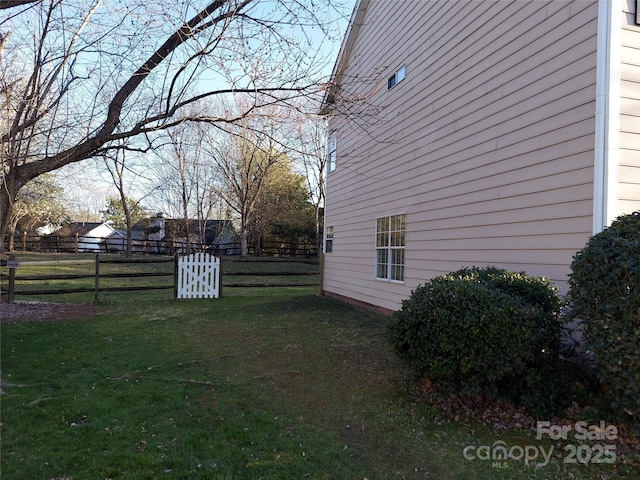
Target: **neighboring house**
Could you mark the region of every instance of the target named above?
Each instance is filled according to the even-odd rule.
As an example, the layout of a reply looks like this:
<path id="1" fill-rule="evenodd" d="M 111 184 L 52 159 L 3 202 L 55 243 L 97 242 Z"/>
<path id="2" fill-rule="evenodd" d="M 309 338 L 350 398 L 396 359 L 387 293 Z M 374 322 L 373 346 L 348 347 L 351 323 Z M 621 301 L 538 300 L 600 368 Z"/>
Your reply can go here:
<path id="1" fill-rule="evenodd" d="M 200 222 L 197 220 L 189 220 L 189 230 L 192 247 L 199 250 L 206 250 L 214 254 L 226 254 L 228 250 L 232 250 L 236 247 L 237 237 L 231 221 L 219 220 L 207 220 Z M 184 220 L 180 219 L 166 220 L 164 228 L 165 232 L 165 240 L 178 244 L 186 244 L 186 232 Z"/>
<path id="2" fill-rule="evenodd" d="M 164 219 L 141 219 L 133 225 L 131 229 L 131 239 L 132 253 L 163 253 L 165 249 L 162 247 L 164 234 Z M 104 239 L 103 244 L 103 250 L 111 253 L 120 252 L 126 252 L 127 244 L 127 229 L 116 229 L 110 237 Z"/>
<path id="3" fill-rule="evenodd" d="M 413 1 L 359 0 L 356 5 L 322 109 L 330 116 L 325 222 L 324 293 L 389 310 L 397 310 L 413 289 L 431 278 L 467 266 L 491 265 L 548 277 L 565 292 L 573 255 L 617 216 L 640 209 L 640 25 L 636 25 L 637 0 L 581 1 Z"/>
<path id="4" fill-rule="evenodd" d="M 185 253 L 186 243 L 186 235 L 184 231 L 184 221 L 179 219 L 153 218 L 140 220 L 133 225 L 131 230 L 132 248 L 132 253 L 159 253 L 164 254 Z M 218 220 L 207 220 L 201 223 L 196 220 L 190 220 L 189 225 L 192 250 L 206 250 L 216 254 L 225 254 L 228 250 L 234 250 L 235 232 L 230 221 Z M 127 234 L 126 230 L 117 230 L 103 242 L 109 252 L 126 251 L 126 242 Z"/>
<path id="5" fill-rule="evenodd" d="M 60 251 L 97 252 L 101 251 L 101 242 L 114 233 L 114 229 L 107 223 L 93 222 L 74 222 L 61 228 L 50 234 L 41 237 L 42 250 Z"/>
<path id="6" fill-rule="evenodd" d="M 102 241 L 103 251 L 110 253 L 119 253 L 126 252 L 127 240 L 127 233 L 126 229 L 116 229 L 111 235 Z M 146 238 L 146 233 L 139 231 L 132 230 L 131 234 L 132 242 L 132 252 L 137 253 L 142 251 L 142 247 Z"/>
<path id="7" fill-rule="evenodd" d="M 56 225 L 46 224 L 37 228 L 36 228 L 35 232 L 37 236 L 42 236 L 51 234 L 55 232 L 61 228 L 61 225 Z"/>

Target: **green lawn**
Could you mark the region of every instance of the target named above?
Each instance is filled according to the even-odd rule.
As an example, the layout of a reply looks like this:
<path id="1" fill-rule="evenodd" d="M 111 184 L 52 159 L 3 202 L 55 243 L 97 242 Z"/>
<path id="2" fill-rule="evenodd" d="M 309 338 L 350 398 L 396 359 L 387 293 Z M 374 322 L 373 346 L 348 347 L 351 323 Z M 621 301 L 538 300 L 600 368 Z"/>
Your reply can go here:
<path id="1" fill-rule="evenodd" d="M 453 421 L 410 391 L 404 370 L 385 341 L 385 318 L 319 295 L 313 287 L 292 288 L 228 289 L 222 299 L 172 300 L 170 291 L 104 293 L 97 317 L 63 322 L 2 324 L 2 378 L 8 385 L 2 398 L 2 442 L 1 463 L 3 479 L 365 479 L 600 479 L 639 478 L 636 472 L 618 460 L 613 464 L 568 465 L 562 445 L 536 439 L 529 430 L 494 432 L 466 417 Z M 514 459 L 498 463 L 464 458 L 464 447 L 490 446 L 501 440 L 508 446 L 556 448 L 551 464 L 542 466 Z"/>

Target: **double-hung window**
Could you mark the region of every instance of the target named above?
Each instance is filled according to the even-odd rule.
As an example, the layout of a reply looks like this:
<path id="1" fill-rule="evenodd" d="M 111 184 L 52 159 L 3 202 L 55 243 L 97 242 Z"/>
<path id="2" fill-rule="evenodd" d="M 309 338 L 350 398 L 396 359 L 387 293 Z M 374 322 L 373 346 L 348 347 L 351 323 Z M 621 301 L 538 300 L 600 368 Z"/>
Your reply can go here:
<path id="1" fill-rule="evenodd" d="M 400 214 L 398 215 L 387 216 L 378 218 L 376 222 L 376 250 L 375 279 L 399 282 L 404 282 L 405 264 L 406 214 Z"/>
<path id="2" fill-rule="evenodd" d="M 327 226 L 325 229 L 325 243 L 324 241 L 325 249 L 325 253 L 331 253 L 333 250 L 333 243 L 334 227 L 332 226 Z"/>

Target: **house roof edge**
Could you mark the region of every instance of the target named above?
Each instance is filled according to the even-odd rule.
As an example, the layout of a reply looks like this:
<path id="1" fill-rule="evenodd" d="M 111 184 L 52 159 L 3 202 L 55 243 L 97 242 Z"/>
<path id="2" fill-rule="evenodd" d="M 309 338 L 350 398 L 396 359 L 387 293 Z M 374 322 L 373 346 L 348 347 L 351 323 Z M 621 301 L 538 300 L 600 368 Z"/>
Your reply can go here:
<path id="1" fill-rule="evenodd" d="M 324 97 L 320 108 L 319 115 L 327 115 L 332 111 L 336 95 L 342 74 L 343 61 L 349 56 L 359 29 L 361 25 L 361 20 L 365 12 L 370 0 L 357 0 L 348 25 L 347 31 L 343 39 Z"/>

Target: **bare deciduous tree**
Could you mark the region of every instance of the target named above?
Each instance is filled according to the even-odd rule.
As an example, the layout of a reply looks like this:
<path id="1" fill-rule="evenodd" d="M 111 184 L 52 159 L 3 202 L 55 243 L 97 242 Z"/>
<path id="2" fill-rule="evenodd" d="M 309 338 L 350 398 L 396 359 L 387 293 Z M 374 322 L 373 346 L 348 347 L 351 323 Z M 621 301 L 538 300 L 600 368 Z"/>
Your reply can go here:
<path id="1" fill-rule="evenodd" d="M 182 224 L 180 230 L 185 237 L 187 251 L 191 249 L 192 236 L 190 219 L 194 210 L 198 212 L 203 208 L 197 205 L 199 189 L 206 189 L 205 181 L 202 177 L 205 169 L 201 167 L 201 152 L 199 139 L 193 134 L 194 130 L 183 124 L 167 132 L 168 144 L 156 152 L 164 157 L 156 170 L 162 184 L 159 190 L 165 206 L 175 210 L 177 216 L 171 214 L 172 218 L 182 218 Z"/>
<path id="2" fill-rule="evenodd" d="M 328 11 L 320 3 L 336 12 L 335 0 L 231 0 L 168 2 L 156 4 L 135 0 L 126 3 L 103 0 L 42 0 L 31 2 L 15 0 L 1 3 L 10 14 L 0 24 L 0 137 L 0 150 L 3 178 L 0 193 L 1 237 L 6 231 L 10 211 L 20 189 L 30 180 L 69 164 L 100 156 L 118 148 L 123 140 L 135 137 L 151 146 L 156 132 L 190 120 L 208 122 L 224 129 L 263 106 L 275 104 L 288 104 L 299 108 L 301 97 L 316 97 L 321 91 L 319 71 L 326 62 L 314 50 L 313 31 L 328 33 L 330 18 L 319 13 Z M 211 97 L 243 96 L 245 108 L 206 118 L 189 116 L 188 108 Z"/>
<path id="3" fill-rule="evenodd" d="M 128 185 L 125 179 L 125 174 L 132 169 L 127 164 L 127 148 L 123 148 L 105 156 L 104 161 L 107 170 L 118 193 L 118 201 L 125 219 L 125 228 L 127 233 L 125 250 L 126 256 L 131 256 L 132 252 L 132 228 L 135 221 L 139 215 L 134 215 L 135 211 L 139 212 L 143 210 L 139 200 L 135 200 L 129 196 Z"/>
<path id="4" fill-rule="evenodd" d="M 315 211 L 316 244 L 320 252 L 322 241 L 323 210 L 325 201 L 325 184 L 327 169 L 327 142 L 326 119 L 318 116 L 301 116 L 294 126 L 291 136 L 294 145 L 293 154 L 298 160 L 306 179 L 307 184 Z"/>
<path id="5" fill-rule="evenodd" d="M 220 195 L 231 209 L 239 217 L 240 231 L 241 255 L 246 256 L 248 252 L 248 241 L 249 231 L 256 217 L 256 210 L 260 199 L 268 184 L 268 176 L 285 157 L 281 150 L 276 131 L 278 127 L 276 123 L 271 121 L 265 122 L 258 118 L 246 117 L 237 127 L 233 135 L 212 135 L 211 130 L 202 129 L 201 135 L 206 151 L 219 173 L 219 181 Z"/>

